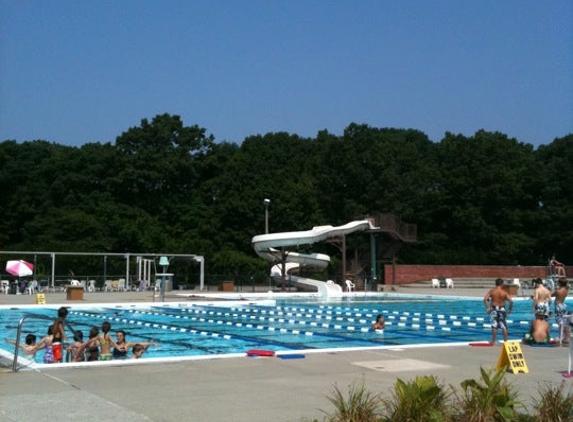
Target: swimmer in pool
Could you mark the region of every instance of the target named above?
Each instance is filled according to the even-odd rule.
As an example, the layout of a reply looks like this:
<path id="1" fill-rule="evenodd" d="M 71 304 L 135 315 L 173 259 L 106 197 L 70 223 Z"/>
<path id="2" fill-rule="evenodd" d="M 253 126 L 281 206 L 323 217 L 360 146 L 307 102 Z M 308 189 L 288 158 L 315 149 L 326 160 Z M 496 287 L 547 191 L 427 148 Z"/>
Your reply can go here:
<path id="1" fill-rule="evenodd" d="M 152 342 L 145 346 L 141 343 L 138 343 L 133 346 L 132 351 L 132 359 L 138 359 L 142 357 L 143 353 L 147 351 L 147 350 L 150 345 L 154 345 L 156 344 Z"/>
<path id="2" fill-rule="evenodd" d="M 42 345 L 37 345 L 37 339 L 36 335 L 32 334 L 27 334 L 25 338 L 25 344 L 19 343 L 18 347 L 22 349 L 25 354 L 31 357 L 35 357 L 36 352 L 44 346 Z M 5 338 L 6 342 L 13 345 L 16 345 L 16 341 Z"/>
<path id="3" fill-rule="evenodd" d="M 371 325 L 371 329 L 377 331 L 386 329 L 385 328 L 385 320 L 383 315 L 379 314 L 378 316 L 377 314 L 376 321 Z"/>
<path id="4" fill-rule="evenodd" d="M 126 340 L 126 333 L 122 330 L 117 330 L 116 333 L 116 339 L 117 337 L 116 344 L 118 346 L 113 348 L 113 359 L 123 359 L 127 358 L 128 350 L 137 344 L 144 346 L 145 348 L 154 345 L 159 345 L 154 342 L 131 342 Z"/>

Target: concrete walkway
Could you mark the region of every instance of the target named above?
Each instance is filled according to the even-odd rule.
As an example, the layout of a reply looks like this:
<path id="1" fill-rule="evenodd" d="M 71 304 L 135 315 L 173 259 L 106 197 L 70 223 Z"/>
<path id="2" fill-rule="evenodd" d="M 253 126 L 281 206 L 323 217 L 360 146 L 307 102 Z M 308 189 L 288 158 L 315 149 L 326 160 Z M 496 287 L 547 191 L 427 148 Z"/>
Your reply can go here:
<path id="1" fill-rule="evenodd" d="M 420 375 L 436 375 L 444 384 L 458 387 L 463 379 L 480 377 L 480 367 L 495 368 L 503 346 L 498 345 L 491 347 L 450 346 L 330 353 L 307 353 L 304 359 L 248 358 L 212 359 L 163 364 L 86 368 L 56 368 L 37 371 L 22 370 L 15 373 L 5 366 L 0 373 L 0 421 L 67 421 L 98 422 L 115 420 L 130 421 L 225 421 L 274 422 L 322 420 L 325 414 L 320 409 L 330 412 L 334 410 L 327 398 L 335 384 L 345 393 L 350 384 L 364 382 L 369 391 L 388 396 L 397 378 L 408 381 Z M 506 379 L 516 387 L 522 400 L 529 404 L 541 385 L 558 384 L 564 379 L 561 373 L 567 369 L 568 348 L 522 347 L 529 373 L 507 374 Z M 84 303 L 152 301 L 152 292 L 130 292 L 126 293 L 93 293 L 84 295 Z M 485 289 L 452 290 L 403 287 L 400 292 L 416 294 L 455 294 L 463 296 L 484 296 Z M 35 296 L 1 295 L 0 304 L 14 304 L 35 303 Z M 46 295 L 49 304 L 71 304 L 61 292 Z M 166 300 L 173 301 L 182 299 L 173 292 L 166 296 Z M 573 380 L 565 380 L 568 385 L 573 386 Z"/>

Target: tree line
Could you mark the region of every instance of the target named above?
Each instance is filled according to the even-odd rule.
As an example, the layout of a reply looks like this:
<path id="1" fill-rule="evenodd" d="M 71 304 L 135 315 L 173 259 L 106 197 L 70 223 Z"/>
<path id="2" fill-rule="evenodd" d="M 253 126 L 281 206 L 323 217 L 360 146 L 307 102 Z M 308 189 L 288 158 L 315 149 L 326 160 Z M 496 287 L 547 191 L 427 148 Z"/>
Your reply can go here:
<path id="1" fill-rule="evenodd" d="M 319 225 L 339 225 L 373 213 L 394 213 L 405 222 L 417 225 L 417 242 L 401 248 L 396 262 L 409 264 L 544 265 L 553 253 L 564 263 L 573 262 L 573 133 L 536 148 L 498 132 L 477 131 L 472 137 L 446 133 L 441 141 L 433 142 L 419 130 L 370 127 L 352 122 L 340 137 L 323 130 L 311 139 L 283 132 L 249 136 L 242 143 L 220 142 L 199 125 L 185 126 L 179 116 L 162 114 L 129 129 L 117 137 L 115 143 L 89 143 L 76 148 L 40 140 L 21 142 L 6 140 L 0 143 L 0 184 L 1 188 L 0 249 L 11 250 L 101 252 L 154 252 L 191 253 L 205 256 L 208 272 L 230 276 L 267 275 L 269 265 L 254 254 L 249 240 L 265 230 L 264 198 L 271 199 L 268 210 L 270 232 L 306 230 Z M 369 261 L 367 235 L 355 234 L 348 241 L 360 260 Z M 302 245 L 300 251 L 322 252 L 340 256 L 332 244 Z"/>

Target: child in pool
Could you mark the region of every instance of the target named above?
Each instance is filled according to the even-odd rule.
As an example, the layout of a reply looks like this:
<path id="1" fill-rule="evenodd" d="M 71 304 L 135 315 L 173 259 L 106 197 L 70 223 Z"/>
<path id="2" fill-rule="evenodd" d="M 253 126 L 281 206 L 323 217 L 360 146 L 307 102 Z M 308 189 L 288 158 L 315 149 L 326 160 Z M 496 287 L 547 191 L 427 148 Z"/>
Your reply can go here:
<path id="1" fill-rule="evenodd" d="M 147 350 L 150 345 L 156 345 L 156 343 L 152 342 L 146 345 L 139 343 L 135 344 L 132 349 L 132 359 L 138 359 L 142 357 L 143 353 Z"/>
<path id="2" fill-rule="evenodd" d="M 101 348 L 100 353 L 100 360 L 106 361 L 107 360 L 111 360 L 113 356 L 111 348 L 112 344 L 116 349 L 119 347 L 115 341 L 114 341 L 109 333 L 111 329 L 111 325 L 108 321 L 104 321 L 101 327 L 102 333 L 99 337 L 99 343 Z"/>
<path id="3" fill-rule="evenodd" d="M 25 344 L 18 343 L 18 347 L 22 349 L 24 353 L 28 356 L 35 357 L 36 352 L 41 348 L 36 344 L 37 337 L 33 334 L 27 334 L 25 338 Z M 16 341 L 5 338 L 5 341 L 12 345 L 16 345 Z"/>
<path id="4" fill-rule="evenodd" d="M 81 362 L 85 361 L 85 356 L 84 351 L 86 346 L 83 341 L 83 333 L 79 330 L 74 332 L 74 343 L 68 346 L 67 351 L 70 353 L 72 362 Z"/>
<path id="5" fill-rule="evenodd" d="M 38 348 L 43 348 L 44 352 L 43 363 L 49 364 L 53 363 L 57 363 L 54 356 L 53 346 L 54 340 L 54 336 L 52 330 L 52 325 L 47 330 L 47 335 L 41 339 L 38 344 Z"/>

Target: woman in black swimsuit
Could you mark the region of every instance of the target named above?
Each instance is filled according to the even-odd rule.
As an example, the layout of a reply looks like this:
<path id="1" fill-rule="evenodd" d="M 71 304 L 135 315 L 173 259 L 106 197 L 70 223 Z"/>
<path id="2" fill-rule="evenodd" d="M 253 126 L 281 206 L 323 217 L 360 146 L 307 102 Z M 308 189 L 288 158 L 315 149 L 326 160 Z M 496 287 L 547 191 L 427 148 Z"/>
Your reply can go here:
<path id="1" fill-rule="evenodd" d="M 152 345 L 158 345 L 154 342 L 127 342 L 125 336 L 126 336 L 125 331 L 121 330 L 116 331 L 116 337 L 117 339 L 116 343 L 118 347 L 113 347 L 113 359 L 123 359 L 127 358 L 128 350 L 137 344 L 139 344 L 146 348 Z"/>

